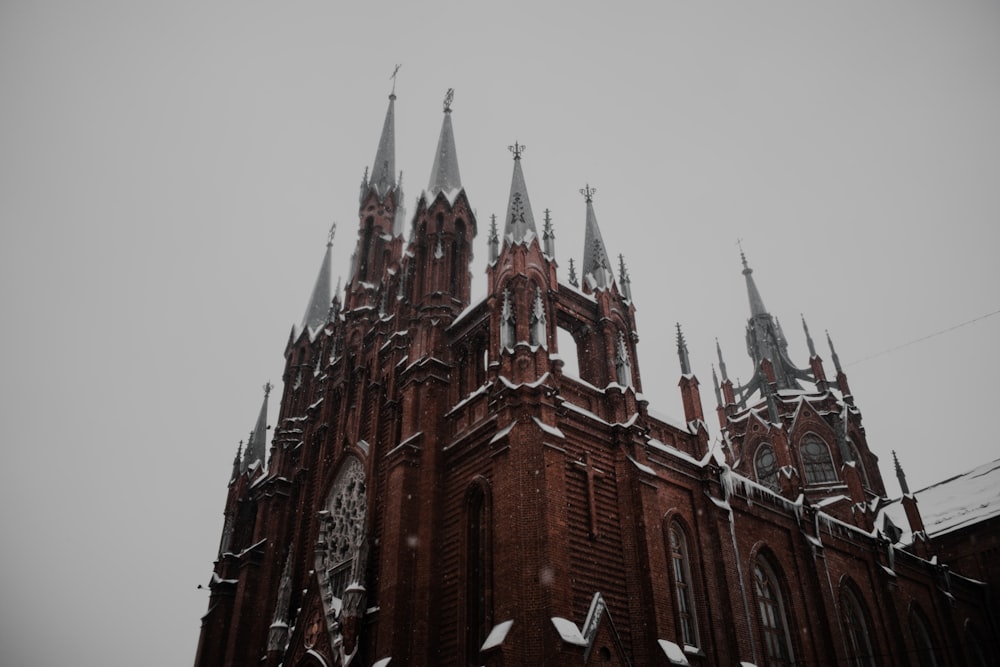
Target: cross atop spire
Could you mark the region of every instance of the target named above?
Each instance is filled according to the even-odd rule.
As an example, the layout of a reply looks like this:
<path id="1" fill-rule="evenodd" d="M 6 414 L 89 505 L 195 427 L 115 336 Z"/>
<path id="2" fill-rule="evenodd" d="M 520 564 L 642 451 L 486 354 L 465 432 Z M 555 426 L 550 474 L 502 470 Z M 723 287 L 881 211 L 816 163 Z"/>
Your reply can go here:
<path id="1" fill-rule="evenodd" d="M 588 183 L 585 188 L 578 190 L 585 198 L 585 203 L 592 203 L 593 199 L 593 195 L 597 192 L 596 188 L 591 188 Z"/>
<path id="2" fill-rule="evenodd" d="M 391 99 L 395 97 L 395 92 L 396 80 L 398 72 L 401 67 L 401 64 L 396 64 L 394 68 L 393 73 L 389 76 L 392 81 L 392 89 L 390 97 Z"/>
<path id="3" fill-rule="evenodd" d="M 514 160 L 521 160 L 521 155 L 526 148 L 526 145 L 521 145 L 516 140 L 514 145 L 508 146 L 508 148 L 514 156 Z"/>

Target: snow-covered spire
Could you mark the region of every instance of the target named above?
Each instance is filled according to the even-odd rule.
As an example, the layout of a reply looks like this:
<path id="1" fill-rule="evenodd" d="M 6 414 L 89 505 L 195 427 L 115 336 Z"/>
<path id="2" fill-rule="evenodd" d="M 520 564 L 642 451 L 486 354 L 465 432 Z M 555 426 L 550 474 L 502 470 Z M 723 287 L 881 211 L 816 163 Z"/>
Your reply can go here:
<path id="1" fill-rule="evenodd" d="M 333 224 L 329 233 L 324 257 L 308 304 L 301 325 L 303 330 L 318 329 L 329 321 L 330 306 L 332 298 L 331 293 L 331 256 L 333 241 L 336 230 L 336 223 Z"/>
<path id="2" fill-rule="evenodd" d="M 454 89 L 449 89 L 446 95 L 444 103 L 444 117 L 431 174 L 428 190 L 429 197 L 433 199 L 438 193 L 443 192 L 450 198 L 451 194 L 456 194 L 462 188 L 451 116 L 451 105 L 454 95 Z"/>
<path id="3" fill-rule="evenodd" d="M 894 450 L 892 452 L 895 471 L 901 490 L 904 495 L 909 495 L 910 491 L 908 485 L 905 474 Z"/>
<path id="4" fill-rule="evenodd" d="M 609 268 L 610 264 L 605 245 L 596 218 L 593 205 L 593 196 L 597 191 L 588 184 L 579 192 L 585 197 L 586 207 L 586 221 L 584 251 L 584 260 L 581 273 L 584 284 L 593 291 L 610 288 L 614 280 L 613 274 Z"/>
<path id="5" fill-rule="evenodd" d="M 509 149 L 514 157 L 514 165 L 504 231 L 504 244 L 512 244 L 529 243 L 537 234 L 521 164 L 521 155 L 526 147 L 516 142 Z"/>
<path id="6" fill-rule="evenodd" d="M 691 373 L 688 350 L 681 326 L 678 321 L 676 324 L 676 338 L 677 350 L 680 362 L 681 371 L 682 375 L 690 375 Z"/>
<path id="7" fill-rule="evenodd" d="M 248 468 L 255 462 L 260 462 L 262 466 L 265 460 L 266 444 L 268 397 L 273 385 L 269 382 L 264 385 L 264 397 L 256 423 L 249 436 L 243 458 L 242 467 L 244 471 Z"/>
<path id="8" fill-rule="evenodd" d="M 804 315 L 800 314 L 808 348 L 811 359 L 812 358 L 817 356 L 813 340 L 811 337 Z"/>
<path id="9" fill-rule="evenodd" d="M 375 190 L 377 197 L 381 200 L 392 189 L 396 186 L 395 174 L 394 104 L 396 97 L 393 91 L 389 97 L 389 102 L 380 138 L 371 172 L 371 177 L 368 183 L 369 187 Z"/>

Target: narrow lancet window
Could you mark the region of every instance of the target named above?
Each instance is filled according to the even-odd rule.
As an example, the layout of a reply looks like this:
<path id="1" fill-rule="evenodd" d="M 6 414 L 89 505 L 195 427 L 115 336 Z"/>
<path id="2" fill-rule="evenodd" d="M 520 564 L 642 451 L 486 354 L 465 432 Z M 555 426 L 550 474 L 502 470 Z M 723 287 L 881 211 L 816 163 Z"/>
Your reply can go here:
<path id="1" fill-rule="evenodd" d="M 677 616 L 680 629 L 680 636 L 685 645 L 698 646 L 697 627 L 691 587 L 691 579 L 686 538 L 679 526 L 675 524 L 670 527 L 669 534 L 673 577 L 677 607 Z"/>
<path id="2" fill-rule="evenodd" d="M 784 667 L 795 664 L 789 633 L 784 601 L 775 574 L 767 564 L 759 560 L 754 567 L 754 580 L 755 594 L 758 605 L 758 623 L 765 655 L 765 666 L 770 667 Z"/>
<path id="3" fill-rule="evenodd" d="M 866 621 L 866 617 L 858 597 L 848 588 L 844 588 L 842 596 L 842 611 L 844 626 L 849 652 L 850 664 L 860 667 L 875 667 L 875 661 Z"/>

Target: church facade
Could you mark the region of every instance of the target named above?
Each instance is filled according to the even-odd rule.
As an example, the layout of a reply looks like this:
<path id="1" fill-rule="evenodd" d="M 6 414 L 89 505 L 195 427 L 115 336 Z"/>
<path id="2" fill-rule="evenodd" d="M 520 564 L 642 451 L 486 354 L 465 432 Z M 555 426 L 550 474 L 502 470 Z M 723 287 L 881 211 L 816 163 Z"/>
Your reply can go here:
<path id="1" fill-rule="evenodd" d="M 743 270 L 750 302 L 747 342 L 756 374 L 740 387 L 729 379 L 721 352 L 713 383 L 722 438 L 710 443 L 698 380 L 691 372 L 684 336 L 677 328 L 683 419 L 658 417 L 643 400 L 634 312 L 626 269 L 614 270 L 599 229 L 591 188 L 584 189 L 586 240 L 579 276 L 558 279 L 552 224 L 534 217 L 517 144 L 506 217 L 488 224 L 487 296 L 472 301 L 469 267 L 480 224 L 462 186 L 448 100 L 430 182 L 407 217 L 395 166 L 393 94 L 373 165 L 361 184 L 357 244 L 345 290 L 332 292 L 329 244 L 304 319 L 289 337 L 277 422 L 267 443 L 268 386 L 255 430 L 233 463 L 221 540 L 196 657 L 198 667 L 262 665 L 291 667 L 469 665 L 989 665 L 1000 659 L 990 591 L 938 560 L 913 497 L 903 497 L 911 542 L 899 542 L 902 531 L 880 512 L 887 495 L 845 375 L 830 345 L 837 374 L 829 379 L 808 331 L 809 365 L 800 369 L 789 359 L 784 332 L 766 309 L 745 257 Z M 566 374 L 559 339 L 575 343 L 577 375 Z"/>

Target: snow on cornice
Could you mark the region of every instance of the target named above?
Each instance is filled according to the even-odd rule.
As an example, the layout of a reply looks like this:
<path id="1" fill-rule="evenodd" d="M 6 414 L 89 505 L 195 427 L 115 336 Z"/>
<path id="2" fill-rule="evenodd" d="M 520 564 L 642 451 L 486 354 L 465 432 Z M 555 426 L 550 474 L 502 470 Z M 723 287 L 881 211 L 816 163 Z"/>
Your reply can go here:
<path id="1" fill-rule="evenodd" d="M 450 208 L 454 206 L 459 195 L 464 191 L 464 187 L 459 187 L 432 191 L 428 190 L 421 191 L 420 199 L 424 201 L 425 207 L 430 207 L 439 196 L 443 196 Z"/>
<path id="2" fill-rule="evenodd" d="M 459 410 L 469 403 L 474 398 L 485 393 L 492 386 L 492 382 L 487 381 L 487 382 L 476 389 L 453 406 L 445 415 L 447 417 Z"/>
<path id="3" fill-rule="evenodd" d="M 496 433 L 490 441 L 491 445 L 497 442 L 507 436 L 513 429 L 516 426 L 517 422 L 516 420 L 511 422 L 508 426 L 501 430 Z"/>
<path id="4" fill-rule="evenodd" d="M 477 301 L 472 303 L 463 310 L 453 321 L 448 327 L 448 329 L 453 329 L 464 319 L 471 313 L 488 300 L 488 295 L 482 297 Z"/>
<path id="5" fill-rule="evenodd" d="M 533 421 L 537 424 L 540 429 L 549 434 L 562 439 L 565 439 L 565 436 L 561 430 L 554 426 L 546 424 L 536 417 L 532 417 Z"/>
<path id="6" fill-rule="evenodd" d="M 510 380 L 502 375 L 498 377 L 508 389 L 518 389 L 522 387 L 532 388 L 536 388 L 542 385 L 550 376 L 550 372 L 546 372 L 534 382 L 515 384 Z"/>

